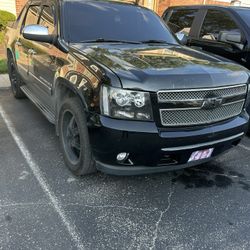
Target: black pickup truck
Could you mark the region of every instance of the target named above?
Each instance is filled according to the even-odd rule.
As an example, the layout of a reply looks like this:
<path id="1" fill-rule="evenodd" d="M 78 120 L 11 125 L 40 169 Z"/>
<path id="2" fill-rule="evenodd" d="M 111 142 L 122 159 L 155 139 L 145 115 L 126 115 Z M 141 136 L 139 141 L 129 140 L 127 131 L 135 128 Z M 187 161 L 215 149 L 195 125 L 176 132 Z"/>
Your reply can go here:
<path id="1" fill-rule="evenodd" d="M 72 1 L 66 0 L 31 0 L 27 4 L 16 22 L 6 35 L 9 71 L 14 97 L 21 98 L 27 96 L 56 127 L 66 164 L 74 174 L 81 175 L 92 173 L 97 169 L 110 174 L 124 175 L 154 173 L 197 165 L 208 161 L 238 144 L 247 129 L 248 117 L 245 108 L 247 103 L 249 75 L 243 67 L 203 53 L 181 46 L 158 16 L 151 11 L 135 4 L 127 4 L 118 2 L 85 0 Z"/>
<path id="2" fill-rule="evenodd" d="M 194 6 L 181 6 L 171 7 L 166 10 L 162 16 L 165 22 L 171 30 L 174 33 L 187 45 L 200 50 L 219 55 L 241 64 L 250 70 L 250 8 L 237 6 L 226 6 L 196 5 Z"/>

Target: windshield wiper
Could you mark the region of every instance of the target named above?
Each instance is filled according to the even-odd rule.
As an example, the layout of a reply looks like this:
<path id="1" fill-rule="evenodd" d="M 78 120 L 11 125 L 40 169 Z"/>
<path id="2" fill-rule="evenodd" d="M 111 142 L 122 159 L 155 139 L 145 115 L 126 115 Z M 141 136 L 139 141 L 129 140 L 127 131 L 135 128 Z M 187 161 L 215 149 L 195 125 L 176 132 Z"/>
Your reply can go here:
<path id="1" fill-rule="evenodd" d="M 152 40 L 139 41 L 142 43 L 147 44 L 148 42 L 148 44 L 152 43 L 163 44 L 170 44 L 164 40 L 156 40 L 150 39 Z"/>
<path id="2" fill-rule="evenodd" d="M 80 42 L 83 43 L 106 43 L 104 42 L 111 43 L 121 43 L 136 44 L 141 44 L 141 42 L 135 41 L 123 40 L 107 39 L 101 38 L 97 38 L 99 39 L 91 40 L 85 40 Z"/>

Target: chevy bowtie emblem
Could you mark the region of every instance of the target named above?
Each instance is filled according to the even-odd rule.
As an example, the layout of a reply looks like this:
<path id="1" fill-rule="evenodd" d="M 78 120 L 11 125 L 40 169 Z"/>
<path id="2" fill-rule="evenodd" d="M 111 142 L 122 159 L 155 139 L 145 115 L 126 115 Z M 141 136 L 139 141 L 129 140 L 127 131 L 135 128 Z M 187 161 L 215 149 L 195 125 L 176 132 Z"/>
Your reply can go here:
<path id="1" fill-rule="evenodd" d="M 209 98 L 205 98 L 202 105 L 202 109 L 214 109 L 220 107 L 222 105 L 223 99 L 222 97 L 207 97 Z"/>

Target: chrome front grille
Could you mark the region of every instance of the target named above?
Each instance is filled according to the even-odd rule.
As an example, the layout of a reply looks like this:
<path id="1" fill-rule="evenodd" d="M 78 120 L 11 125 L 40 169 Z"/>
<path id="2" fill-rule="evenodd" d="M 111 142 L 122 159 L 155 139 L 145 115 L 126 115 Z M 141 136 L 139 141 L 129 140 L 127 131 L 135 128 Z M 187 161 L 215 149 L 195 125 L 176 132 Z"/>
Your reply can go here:
<path id="1" fill-rule="evenodd" d="M 241 113 L 244 106 L 247 91 L 247 87 L 246 83 L 241 85 L 220 88 L 200 89 L 177 90 L 171 91 L 159 91 L 157 95 L 160 108 L 160 114 L 161 124 L 168 127 L 185 126 L 209 124 L 221 121 L 235 117 Z"/>
<path id="2" fill-rule="evenodd" d="M 184 101 L 193 100 L 202 100 L 207 96 L 211 94 L 216 95 L 223 97 L 228 97 L 237 95 L 246 94 L 247 88 L 246 84 L 242 85 L 229 87 L 217 88 L 203 89 L 197 90 L 193 89 L 178 91 L 179 90 L 171 91 L 159 91 L 158 94 L 158 101 L 164 103 L 164 102 L 175 101 L 181 101 L 186 100 Z"/>

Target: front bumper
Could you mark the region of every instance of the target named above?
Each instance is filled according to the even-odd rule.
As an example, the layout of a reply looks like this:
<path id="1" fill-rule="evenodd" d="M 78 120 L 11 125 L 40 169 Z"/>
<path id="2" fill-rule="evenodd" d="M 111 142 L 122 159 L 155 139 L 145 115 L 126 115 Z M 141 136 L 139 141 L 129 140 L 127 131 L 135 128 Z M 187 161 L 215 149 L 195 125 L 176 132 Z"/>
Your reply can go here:
<path id="1" fill-rule="evenodd" d="M 119 175 L 136 175 L 162 172 L 194 166 L 207 162 L 238 144 L 244 135 L 247 128 L 248 116 L 245 111 L 239 116 L 230 120 L 205 127 L 181 128 L 175 129 L 171 128 L 167 129 L 156 127 L 155 123 L 151 122 L 142 122 L 118 120 L 100 116 L 100 127 L 90 128 L 90 140 L 97 166 L 100 171 L 110 174 Z M 208 159 L 187 163 L 191 155 L 196 150 L 214 148 L 212 157 Z M 123 163 L 117 161 L 117 155 L 122 152 L 129 153 L 129 158 Z"/>

